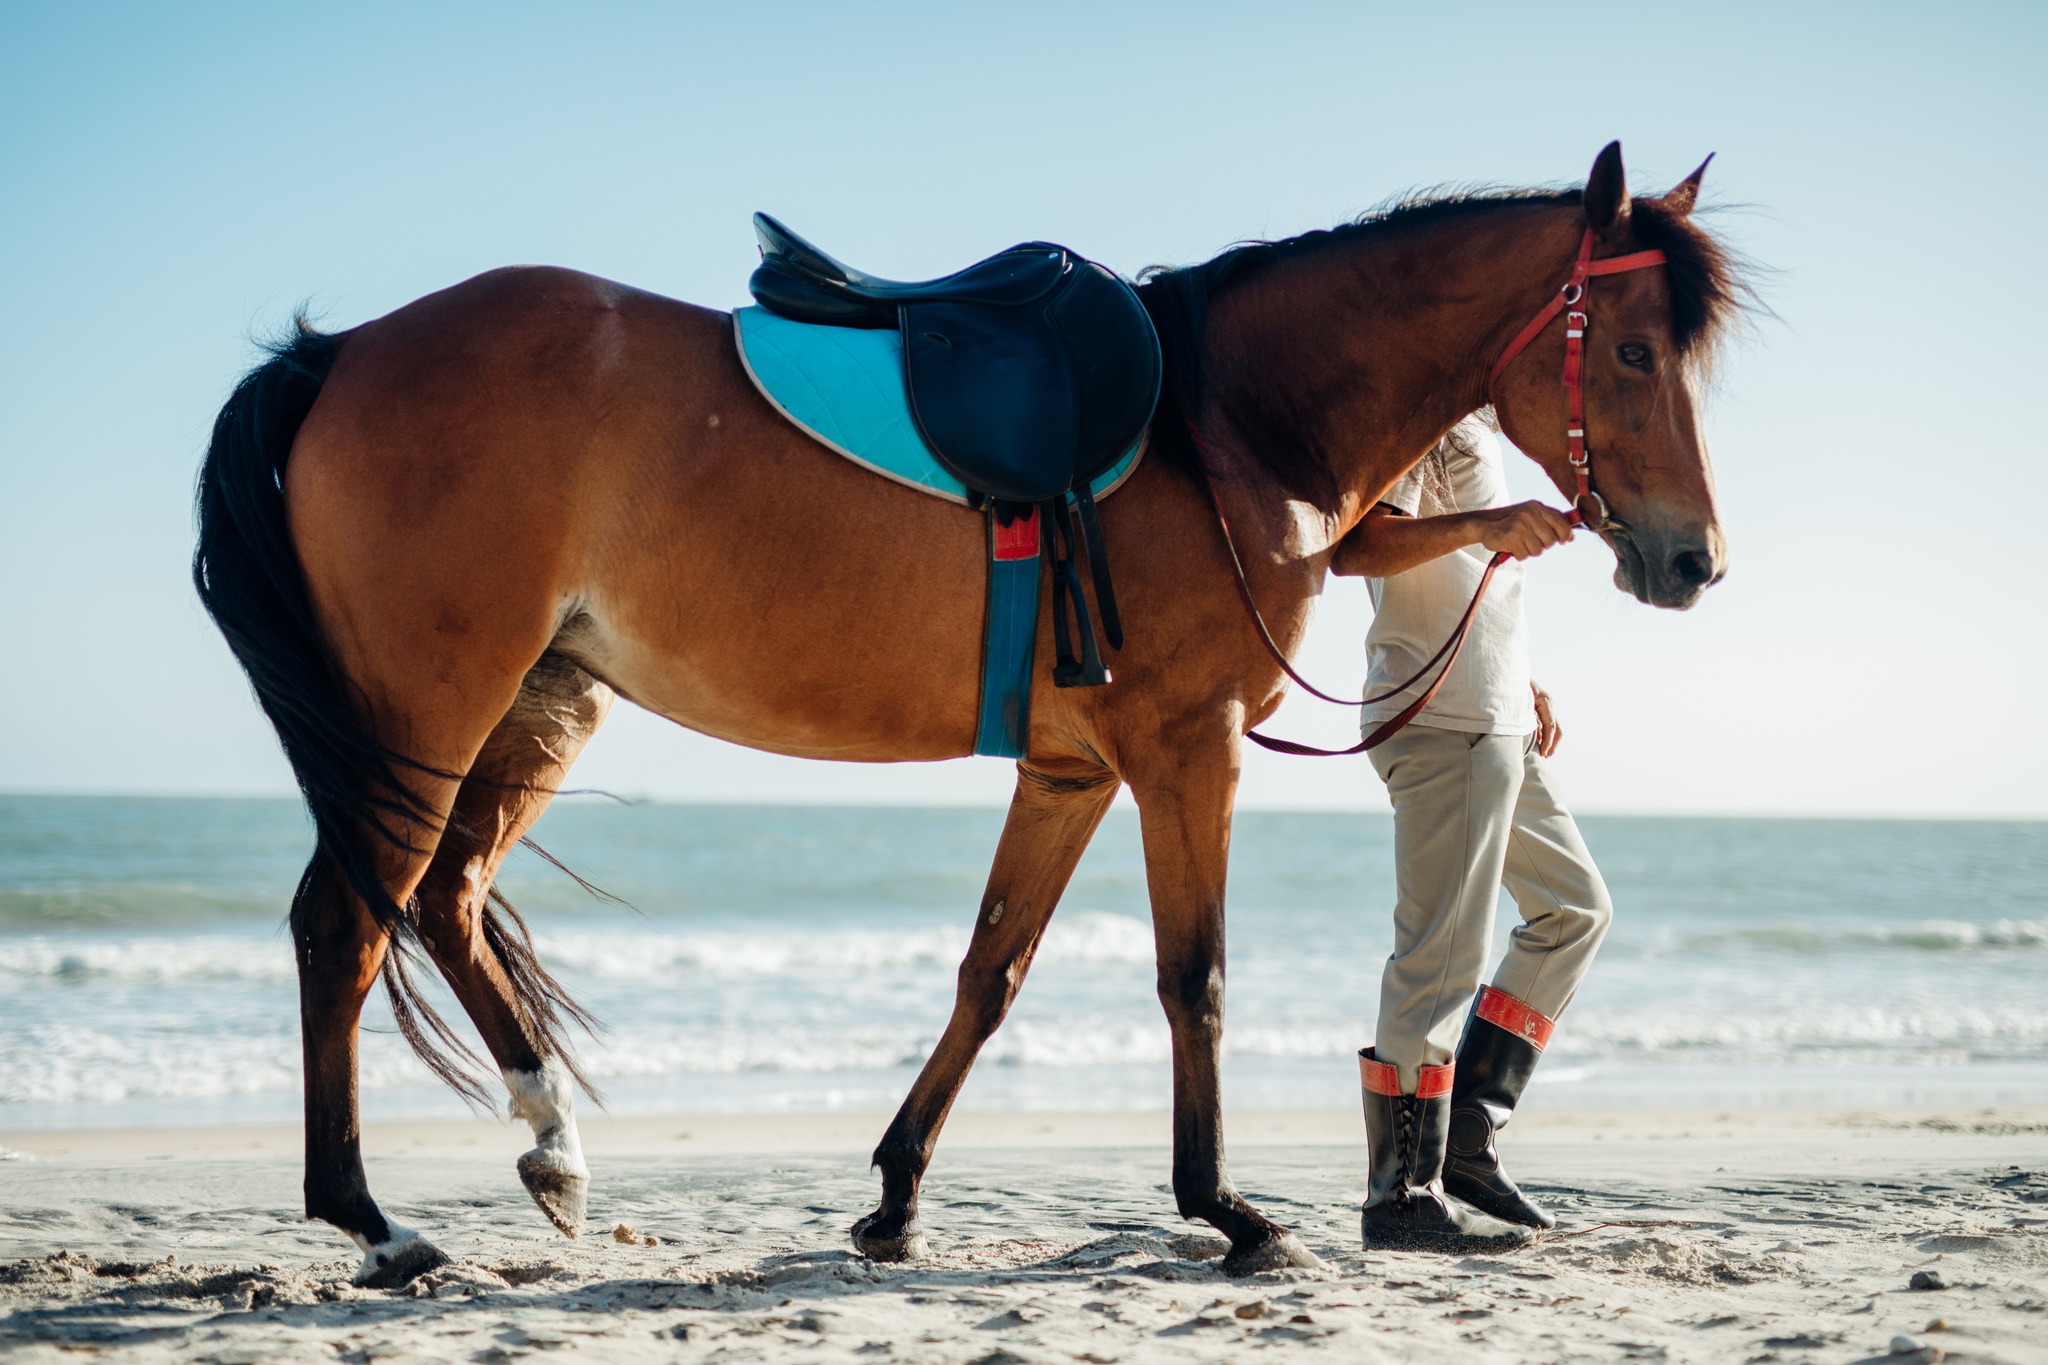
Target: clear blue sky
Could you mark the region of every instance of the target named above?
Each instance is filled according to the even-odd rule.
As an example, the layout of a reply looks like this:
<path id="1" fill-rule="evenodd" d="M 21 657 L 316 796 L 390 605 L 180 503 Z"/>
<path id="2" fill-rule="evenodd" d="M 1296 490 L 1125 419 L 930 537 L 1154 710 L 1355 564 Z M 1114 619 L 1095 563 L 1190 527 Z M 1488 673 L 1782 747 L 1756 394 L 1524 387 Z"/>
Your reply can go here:
<path id="1" fill-rule="evenodd" d="M 1708 425 L 1733 540 L 1733 575 L 1689 616 L 1651 613 L 1607 587 L 1608 555 L 1589 543 L 1546 558 L 1531 573 L 1538 671 L 1565 711 L 1564 783 L 1584 809 L 2046 814 L 2040 523 L 2048 479 L 2037 413 L 2048 323 L 2042 226 L 2048 8 L 2037 5 L 877 5 L 101 5 L 11 3 L 0 14 L 0 789 L 258 792 L 290 790 L 272 738 L 187 586 L 190 484 L 213 413 L 265 334 L 303 300 L 341 327 L 500 263 L 550 261 L 719 307 L 743 301 L 757 207 L 886 274 L 935 274 L 1025 237 L 1053 237 L 1123 269 L 1202 258 L 1236 239 L 1328 225 L 1405 188 L 1451 181 L 1576 182 L 1606 139 L 1623 138 L 1633 184 L 1659 189 L 1718 151 L 1707 185 L 1723 231 L 1777 271 L 1764 284 L 1778 315 L 1726 366 Z M 990 760 L 885 769 L 797 763 L 738 751 L 622 710 L 577 770 L 579 783 L 696 799 L 1003 800 L 1008 767 Z M 1380 807 L 1384 796 L 1363 762 L 1314 764 L 1257 756 L 1245 793 L 1256 804 Z M 1350 585 L 1327 598 L 1303 662 L 1331 686 L 1359 678 L 1365 605 Z M 1343 713 L 1297 698 L 1276 728 L 1334 741 L 1350 728 Z"/>

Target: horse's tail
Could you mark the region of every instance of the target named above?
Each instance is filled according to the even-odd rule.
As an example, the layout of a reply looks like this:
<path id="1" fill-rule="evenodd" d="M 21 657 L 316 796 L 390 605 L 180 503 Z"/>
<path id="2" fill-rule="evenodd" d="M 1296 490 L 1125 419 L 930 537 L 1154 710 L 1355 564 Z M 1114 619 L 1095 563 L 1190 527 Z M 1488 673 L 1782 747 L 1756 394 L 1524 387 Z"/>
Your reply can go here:
<path id="1" fill-rule="evenodd" d="M 217 417 L 197 483 L 194 582 L 199 597 L 250 680 L 256 698 L 273 725 L 313 820 L 316 847 L 292 901 L 293 927 L 303 927 L 316 910 L 313 888 L 322 866 L 339 875 L 394 939 L 385 959 L 384 980 L 400 1030 L 428 1068 L 467 1099 L 490 1107 L 490 1094 L 465 1063 L 483 1064 L 421 995 L 405 963 L 421 949 L 414 916 L 395 902 L 379 876 L 368 841 L 374 837 L 411 852 L 416 830 L 437 841 L 445 822 L 400 775 L 432 771 L 379 743 L 362 718 L 355 687 L 336 666 L 322 637 L 287 522 L 284 471 L 294 442 L 347 336 L 321 333 L 299 315 L 290 334 L 269 345 L 270 358 L 242 378 Z M 577 1011 L 544 972 L 521 993 L 544 1033 L 558 1003 Z"/>

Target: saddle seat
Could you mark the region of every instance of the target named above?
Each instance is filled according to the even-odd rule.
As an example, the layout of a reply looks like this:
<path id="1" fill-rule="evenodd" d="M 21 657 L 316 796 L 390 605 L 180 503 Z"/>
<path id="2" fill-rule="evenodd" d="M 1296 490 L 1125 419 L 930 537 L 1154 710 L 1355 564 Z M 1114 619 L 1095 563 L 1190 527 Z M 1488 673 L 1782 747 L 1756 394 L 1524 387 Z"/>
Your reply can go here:
<path id="1" fill-rule="evenodd" d="M 873 328 L 896 328 L 900 305 L 916 302 L 945 302 L 1004 307 L 1026 304 L 1048 293 L 1072 267 L 1068 251 L 1054 244 L 1037 242 L 1020 245 L 951 274 L 921 282 L 894 281 L 867 274 L 836 260 L 768 215 L 756 213 L 754 223 L 763 259 L 749 287 L 763 306 L 794 320 L 833 325 Z"/>

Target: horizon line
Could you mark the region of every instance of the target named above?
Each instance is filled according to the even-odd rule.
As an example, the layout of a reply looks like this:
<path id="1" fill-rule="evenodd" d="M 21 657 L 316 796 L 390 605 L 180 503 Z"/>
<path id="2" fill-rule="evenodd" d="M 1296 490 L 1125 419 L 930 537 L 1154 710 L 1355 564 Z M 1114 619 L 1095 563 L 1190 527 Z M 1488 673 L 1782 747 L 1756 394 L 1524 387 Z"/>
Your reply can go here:
<path id="1" fill-rule="evenodd" d="M 1757 808 L 1751 809 L 1677 808 L 1616 808 L 1595 805 L 1574 807 L 1574 814 L 1595 818 L 1692 820 L 1800 820 L 1980 823 L 2048 823 L 2048 811 L 2029 812 Z M 581 803 L 602 801 L 623 806 L 676 806 L 819 810 L 1007 810 L 1008 802 L 973 800 L 805 800 L 758 796 L 720 798 L 624 793 L 572 788 L 560 792 L 555 799 Z M 0 786 L 0 799 L 21 798 L 193 801 L 250 801 L 303 803 L 296 795 L 274 792 L 110 789 L 106 788 L 20 788 Z M 1265 814 L 1392 816 L 1384 804 L 1288 806 L 1252 802 L 1238 804 L 1237 812 Z M 1119 792 L 1115 809 L 1135 808 L 1127 787 Z"/>

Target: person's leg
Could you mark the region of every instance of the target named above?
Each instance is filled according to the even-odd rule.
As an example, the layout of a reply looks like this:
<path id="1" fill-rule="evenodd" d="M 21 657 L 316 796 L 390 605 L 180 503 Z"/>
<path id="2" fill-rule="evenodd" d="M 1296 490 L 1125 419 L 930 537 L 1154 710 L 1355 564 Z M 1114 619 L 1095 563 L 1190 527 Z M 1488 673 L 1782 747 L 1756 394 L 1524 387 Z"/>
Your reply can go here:
<path id="1" fill-rule="evenodd" d="M 1607 889 L 1570 815 L 1553 792 L 1531 738 L 1510 836 L 1503 876 L 1524 921 L 1511 932 L 1510 948 L 1491 985 L 1480 994 L 1459 1050 L 1452 1099 L 1445 1184 L 1451 1194 L 1496 1217 L 1539 1227 L 1553 1226 L 1555 1218 L 1524 1195 L 1502 1169 L 1495 1135 L 1519 1102 L 1558 1018 L 1577 990 L 1607 930 L 1613 912 Z"/>
<path id="2" fill-rule="evenodd" d="M 1573 819 L 1552 788 L 1546 768 L 1532 744 L 1527 752 L 1504 865 L 1504 879 L 1523 920 L 1510 934 L 1510 948 L 1494 978 L 1495 987 L 1554 1022 L 1576 994 L 1609 927 L 1613 911 L 1609 891 Z"/>
<path id="3" fill-rule="evenodd" d="M 1420 1068 L 1451 1064 L 1467 1011 L 1485 968 L 1523 767 L 1519 739 L 1410 726 L 1370 754 L 1387 787 L 1395 818 L 1396 903 L 1394 951 L 1384 966 L 1374 1048 L 1377 1060 L 1395 1067 L 1403 1093 L 1414 1093 Z"/>
<path id="4" fill-rule="evenodd" d="M 1475 735 L 1412 726 L 1372 753 L 1394 807 L 1397 892 L 1394 952 L 1384 968 L 1375 1046 L 1361 1052 L 1361 1075 L 1372 1167 L 1361 1231 L 1367 1246 L 1493 1250 L 1527 1241 L 1528 1232 L 1480 1217 L 1445 1199 L 1442 1180 L 1450 1105 L 1452 1059 L 1466 1012 L 1484 968 L 1522 767 L 1519 741 L 1511 737 Z"/>

